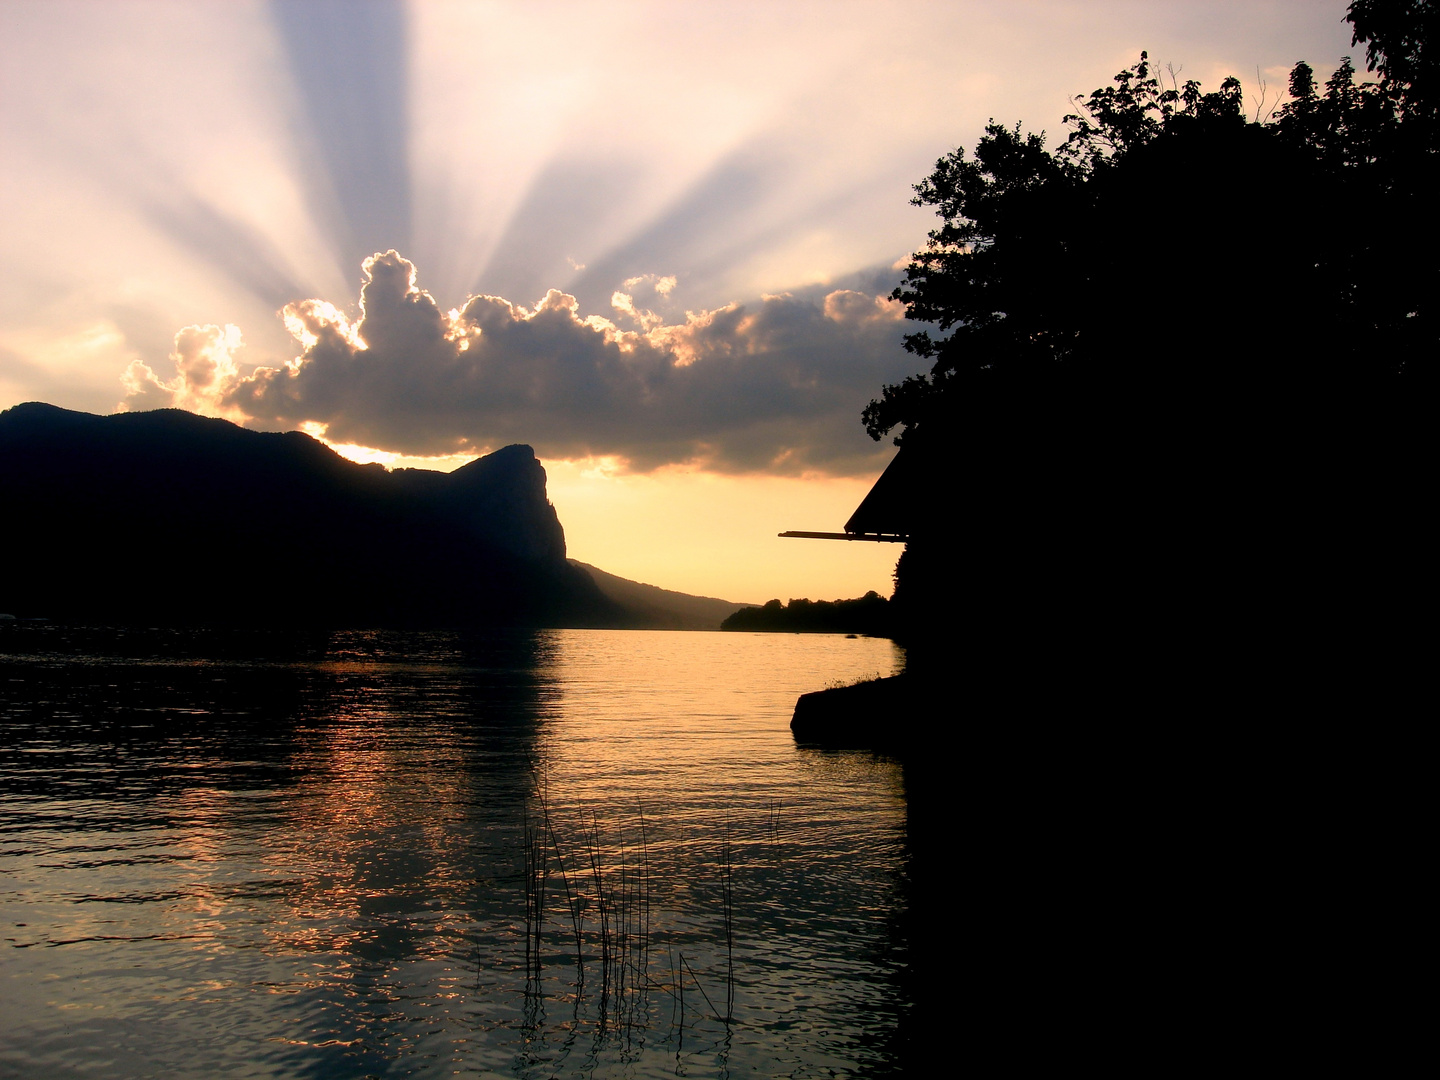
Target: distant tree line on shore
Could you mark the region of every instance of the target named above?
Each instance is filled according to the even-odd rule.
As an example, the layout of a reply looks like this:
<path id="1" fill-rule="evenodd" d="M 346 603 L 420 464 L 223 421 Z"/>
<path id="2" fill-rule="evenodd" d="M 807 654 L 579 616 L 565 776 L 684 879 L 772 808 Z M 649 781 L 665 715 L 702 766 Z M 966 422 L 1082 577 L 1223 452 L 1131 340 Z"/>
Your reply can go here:
<path id="1" fill-rule="evenodd" d="M 808 598 L 794 599 L 783 605 L 779 599 L 772 599 L 761 607 L 747 607 L 729 616 L 722 624 L 722 630 L 804 633 L 849 633 L 888 637 L 892 628 L 891 603 L 872 590 L 860 598 L 812 601 Z"/>

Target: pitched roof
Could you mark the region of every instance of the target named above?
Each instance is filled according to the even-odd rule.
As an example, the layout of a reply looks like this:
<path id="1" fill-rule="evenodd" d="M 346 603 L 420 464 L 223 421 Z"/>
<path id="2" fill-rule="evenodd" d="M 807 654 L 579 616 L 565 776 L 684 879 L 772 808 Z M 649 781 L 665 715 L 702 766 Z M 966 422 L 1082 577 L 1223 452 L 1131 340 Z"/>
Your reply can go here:
<path id="1" fill-rule="evenodd" d="M 902 447 L 844 526 L 845 533 L 907 535 L 914 530 L 927 496 L 920 459 L 913 449 Z"/>

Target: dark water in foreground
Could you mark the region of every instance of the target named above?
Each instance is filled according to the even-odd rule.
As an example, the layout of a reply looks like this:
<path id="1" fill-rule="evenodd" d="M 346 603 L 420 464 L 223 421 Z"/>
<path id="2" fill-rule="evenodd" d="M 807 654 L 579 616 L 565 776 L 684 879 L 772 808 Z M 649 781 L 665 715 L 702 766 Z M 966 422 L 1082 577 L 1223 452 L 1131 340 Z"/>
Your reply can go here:
<path id="1" fill-rule="evenodd" d="M 347 633 L 316 641 L 7 627 L 0 635 L 0 1076 L 846 1076 L 890 1073 L 906 999 L 902 935 L 905 811 L 897 766 L 883 759 L 797 747 L 786 726 L 798 693 L 898 667 L 890 642 L 825 636 L 569 631 L 462 636 Z M 544 883 L 535 965 L 533 911 Z"/>

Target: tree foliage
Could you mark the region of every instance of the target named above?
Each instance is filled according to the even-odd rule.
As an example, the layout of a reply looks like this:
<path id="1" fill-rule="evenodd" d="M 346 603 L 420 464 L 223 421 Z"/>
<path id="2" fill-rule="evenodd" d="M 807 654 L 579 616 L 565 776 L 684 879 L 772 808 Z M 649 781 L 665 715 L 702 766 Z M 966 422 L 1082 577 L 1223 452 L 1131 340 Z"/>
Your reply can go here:
<path id="1" fill-rule="evenodd" d="M 1383 92 L 1394 101 L 1398 112 L 1407 119 L 1428 128 L 1428 149 L 1435 149 L 1436 122 L 1440 117 L 1440 58 L 1428 51 L 1428 42 L 1440 27 L 1440 7 L 1432 0 L 1353 0 L 1347 16 L 1353 28 L 1353 44 L 1366 44 L 1366 58 L 1368 70 L 1380 72 Z"/>
<path id="2" fill-rule="evenodd" d="M 883 636 L 893 632 L 889 601 L 871 590 L 861 598 L 811 601 L 807 598 L 791 599 L 786 605 L 774 598 L 761 607 L 742 608 L 725 619 L 720 629 L 730 631 L 756 631 L 798 633 L 845 633 Z"/>
<path id="3" fill-rule="evenodd" d="M 1087 399 L 1137 411 L 1144 401 L 1206 414 L 1234 403 L 1306 399 L 1354 387 L 1413 386 L 1430 378 L 1437 349 L 1433 192 L 1438 189 L 1434 61 L 1426 48 L 1437 10 L 1428 0 L 1356 1 L 1348 16 L 1378 81 L 1358 81 L 1348 57 L 1320 88 L 1308 63 L 1295 65 L 1285 107 L 1249 117 L 1241 83 L 1230 77 L 1213 93 L 1156 67 L 1145 53 L 1108 85 L 1075 99 L 1064 142 L 1050 151 L 1043 135 L 991 122 L 971 155 L 954 149 L 916 189 L 915 204 L 934 208 L 940 222 L 892 295 L 906 305 L 908 318 L 930 325 L 906 337 L 906 349 L 930 362 L 930 370 L 884 389 L 862 414 L 872 438 L 900 428 L 899 443 L 919 432 L 965 425 L 996 402 Z"/>

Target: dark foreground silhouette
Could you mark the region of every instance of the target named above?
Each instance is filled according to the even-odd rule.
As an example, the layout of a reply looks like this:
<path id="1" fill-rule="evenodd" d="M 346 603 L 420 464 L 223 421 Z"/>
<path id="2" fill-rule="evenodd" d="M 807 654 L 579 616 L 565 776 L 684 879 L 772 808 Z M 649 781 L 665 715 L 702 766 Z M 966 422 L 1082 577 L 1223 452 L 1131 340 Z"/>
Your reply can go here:
<path id="1" fill-rule="evenodd" d="M 864 416 L 877 439 L 897 428 L 913 495 L 903 518 L 869 521 L 866 530 L 906 534 L 893 602 L 908 660 L 904 676 L 801 697 L 792 724 L 798 741 L 897 753 L 905 765 L 910 933 L 915 1007 L 897 1037 L 914 1062 L 955 1070 L 935 1032 L 964 1029 L 966 1063 L 1005 1076 L 1102 1061 L 1121 1076 L 1238 1059 L 1370 1069 L 1414 1028 L 1414 997 L 1384 970 L 1420 924 L 1408 916 L 1427 763 L 1429 516 L 1437 327 L 1434 192 L 1440 189 L 1440 102 L 1428 40 L 1437 8 L 1424 0 L 1358 0 L 1349 17 L 1381 81 L 1361 86 L 1347 61 L 1319 88 L 1307 64 L 1292 73 L 1290 103 L 1269 123 L 1249 121 L 1237 81 L 1212 94 L 1162 83 L 1145 60 L 1081 102 L 1068 152 L 1050 153 L 1041 138 L 993 125 L 971 159 L 957 150 L 916 191 L 943 219 L 897 294 L 912 319 L 934 325 L 908 342 L 931 370 L 885 391 Z M 954 927 L 954 948 L 930 945 L 934 927 Z"/>
<path id="2" fill-rule="evenodd" d="M 958 705 L 1018 716 L 1100 702 L 1109 715 L 1198 714 L 1313 704 L 1388 707 L 1401 701 L 1421 669 L 1423 633 L 1418 595 L 1432 556 L 1425 541 L 1433 454 L 1428 446 L 1440 334 L 1433 193 L 1440 188 L 1440 102 L 1429 44 L 1433 5 L 1358 1 L 1347 15 L 1377 80 L 1361 81 L 1348 58 L 1321 84 L 1308 63 L 1294 66 L 1284 107 L 1256 105 L 1232 77 L 1211 93 L 1141 59 L 1106 86 L 1076 98 L 1067 136 L 1052 150 L 1043 135 L 992 123 L 972 154 L 953 150 L 916 189 L 915 204 L 934 208 L 940 220 L 893 295 L 923 328 L 905 342 L 930 370 L 884 389 L 862 417 L 874 439 L 896 432 L 901 456 L 888 474 L 899 497 L 880 500 L 861 531 L 906 535 L 893 600 L 897 639 L 907 647 L 907 681 L 823 698 L 841 716 L 873 714 L 872 730 L 894 739 L 893 715 L 919 715 L 920 741 L 943 737 Z M 879 708 L 875 696 L 901 689 L 923 706 Z"/>
<path id="3" fill-rule="evenodd" d="M 0 504 L 5 507 L 0 611 L 25 616 L 113 623 L 198 623 L 252 625 L 634 625 L 638 616 L 602 593 L 585 570 L 566 562 L 563 529 L 546 497 L 545 473 L 529 446 L 509 446 L 450 473 L 354 464 L 302 433 L 259 433 L 177 410 L 97 416 L 32 402 L 0 413 Z"/>

